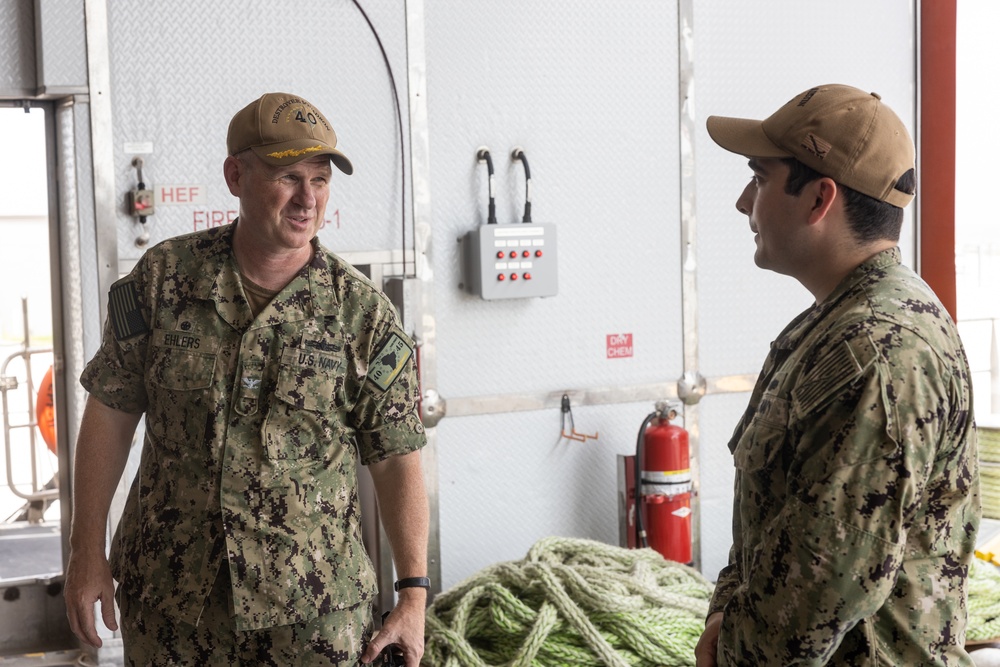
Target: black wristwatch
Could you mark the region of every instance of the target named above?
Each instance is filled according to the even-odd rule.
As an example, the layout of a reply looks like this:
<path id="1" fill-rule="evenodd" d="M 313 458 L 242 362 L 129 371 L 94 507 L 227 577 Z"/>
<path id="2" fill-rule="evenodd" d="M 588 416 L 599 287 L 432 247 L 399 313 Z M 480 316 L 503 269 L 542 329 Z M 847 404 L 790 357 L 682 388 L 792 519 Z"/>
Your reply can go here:
<path id="1" fill-rule="evenodd" d="M 394 583 L 394 590 L 398 592 L 401 589 L 406 588 L 419 587 L 429 590 L 431 586 L 430 578 L 426 577 L 410 577 L 408 578 L 404 578 L 399 580 Z"/>

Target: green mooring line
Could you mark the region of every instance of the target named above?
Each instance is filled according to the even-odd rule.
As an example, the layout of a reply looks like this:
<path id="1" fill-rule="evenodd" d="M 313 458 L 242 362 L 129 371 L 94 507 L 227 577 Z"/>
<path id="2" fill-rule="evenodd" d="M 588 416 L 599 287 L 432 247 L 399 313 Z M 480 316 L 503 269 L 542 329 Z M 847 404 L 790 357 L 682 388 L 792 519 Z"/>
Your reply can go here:
<path id="1" fill-rule="evenodd" d="M 630 550 L 582 539 L 546 538 L 536 543 L 522 560 L 495 564 L 436 597 L 427 614 L 427 641 L 423 665 L 430 667 L 540 667 L 572 665 L 582 667 L 694 666 L 694 648 L 702 631 L 713 586 L 696 569 L 666 560 L 652 549 Z"/>

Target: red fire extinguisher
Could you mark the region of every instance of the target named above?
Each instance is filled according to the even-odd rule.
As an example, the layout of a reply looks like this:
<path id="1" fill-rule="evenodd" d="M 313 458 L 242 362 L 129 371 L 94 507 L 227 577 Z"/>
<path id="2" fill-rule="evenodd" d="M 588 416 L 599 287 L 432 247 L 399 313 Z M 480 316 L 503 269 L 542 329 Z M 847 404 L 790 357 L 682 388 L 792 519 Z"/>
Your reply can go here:
<path id="1" fill-rule="evenodd" d="M 687 564 L 692 563 L 692 534 L 691 503 L 692 483 L 688 432 L 683 428 L 670 422 L 677 416 L 677 410 L 665 404 L 658 404 L 656 411 L 647 416 L 639 432 L 635 462 L 635 493 L 637 545 L 651 547 L 667 559 Z"/>

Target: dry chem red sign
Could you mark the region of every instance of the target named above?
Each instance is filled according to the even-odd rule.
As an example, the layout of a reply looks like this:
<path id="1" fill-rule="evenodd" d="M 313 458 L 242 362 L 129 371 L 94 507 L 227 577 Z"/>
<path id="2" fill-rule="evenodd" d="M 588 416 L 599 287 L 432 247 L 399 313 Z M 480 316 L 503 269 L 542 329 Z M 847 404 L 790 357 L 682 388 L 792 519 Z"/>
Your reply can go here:
<path id="1" fill-rule="evenodd" d="M 625 358 L 633 356 L 633 337 L 632 333 L 620 333 L 618 334 L 610 334 L 606 336 L 607 342 L 607 358 Z"/>

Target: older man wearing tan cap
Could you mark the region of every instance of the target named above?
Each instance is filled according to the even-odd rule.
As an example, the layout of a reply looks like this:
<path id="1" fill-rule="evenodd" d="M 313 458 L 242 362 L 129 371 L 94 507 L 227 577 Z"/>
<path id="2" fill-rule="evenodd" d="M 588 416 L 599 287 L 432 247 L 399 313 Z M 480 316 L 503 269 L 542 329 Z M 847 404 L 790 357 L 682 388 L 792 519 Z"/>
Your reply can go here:
<path id="1" fill-rule="evenodd" d="M 966 580 L 980 518 L 978 466 L 969 367 L 953 321 L 929 287 L 902 263 L 897 243 L 905 207 L 915 195 L 914 146 L 902 122 L 876 94 L 841 85 L 823 85 L 798 94 L 764 121 L 713 116 L 707 120 L 709 135 L 724 149 L 748 157 L 752 176 L 736 203 L 754 235 L 756 265 L 796 278 L 815 298 L 815 304 L 788 324 L 772 344 L 748 406 L 729 443 L 736 467 L 732 547 L 728 564 L 720 573 L 704 631 L 696 651 L 698 667 L 749 665 L 972 665 L 964 648 Z"/>
<path id="2" fill-rule="evenodd" d="M 84 643 L 102 645 L 95 630 L 94 603 L 99 601 L 105 625 L 116 630 L 113 596 L 120 605 L 126 665 L 351 665 L 372 661 L 383 648 L 394 643 L 409 667 L 417 667 L 423 651 L 428 515 L 419 451 L 427 441 L 416 411 L 418 392 L 412 341 L 401 329 L 392 304 L 352 267 L 317 242 L 332 184 L 332 164 L 347 175 L 354 171 L 325 115 L 304 99 L 287 93 L 268 93 L 239 111 L 230 123 L 224 173 L 230 192 L 239 199 L 239 218 L 233 224 L 170 239 L 148 250 L 131 273 L 112 286 L 103 344 L 80 378 L 90 395 L 80 429 L 75 470 L 74 516 L 65 593 L 71 626 Z M 355 463 L 358 457 L 370 469 L 395 560 L 399 601 L 378 637 L 371 641 L 376 580 L 362 543 Z M 123 472 L 134 430 L 143 413 L 146 418 L 142 460 L 107 558 L 104 537 L 112 492 Z"/>

